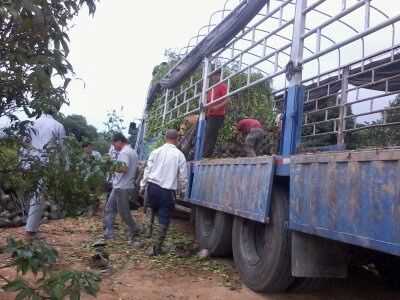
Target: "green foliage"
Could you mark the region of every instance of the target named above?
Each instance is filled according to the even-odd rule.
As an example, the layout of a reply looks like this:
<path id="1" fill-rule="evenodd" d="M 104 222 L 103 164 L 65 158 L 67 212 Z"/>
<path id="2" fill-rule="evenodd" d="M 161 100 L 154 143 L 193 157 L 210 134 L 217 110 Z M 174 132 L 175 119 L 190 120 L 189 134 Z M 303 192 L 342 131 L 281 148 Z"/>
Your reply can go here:
<path id="1" fill-rule="evenodd" d="M 96 140 L 98 136 L 97 129 L 93 126 L 88 124 L 86 119 L 84 116 L 80 115 L 73 114 L 66 117 L 60 118 L 59 121 L 63 124 L 66 131 L 68 135 L 73 135 L 80 141 L 87 140 L 92 141 Z"/>
<path id="2" fill-rule="evenodd" d="M 223 128 L 220 133 L 217 144 L 217 148 L 221 148 L 226 144 L 234 143 L 236 139 L 233 130 L 234 125 L 242 118 L 256 118 L 262 123 L 267 132 L 266 142 L 270 145 L 268 152 L 276 152 L 277 142 L 277 130 L 274 124 L 276 114 L 273 109 L 273 100 L 270 87 L 268 83 L 262 82 L 237 94 L 230 99 L 226 116 Z M 160 108 L 164 102 L 164 98 L 158 95 L 149 109 L 148 113 L 145 142 L 149 143 L 151 140 L 150 151 L 163 143 L 163 132 L 168 128 L 173 128 L 178 129 L 183 120 L 183 116 L 173 116 L 171 121 L 167 121 L 163 124 L 162 119 L 163 117 Z M 169 68 L 178 61 L 179 57 L 168 51 L 169 63 L 163 63 L 155 67 L 153 73 L 153 81 L 159 80 L 167 73 Z M 235 91 L 247 84 L 248 77 L 247 74 L 240 74 L 233 77 L 231 81 L 231 91 Z M 262 78 L 262 74 L 254 72 L 250 76 L 250 83 Z M 202 75 L 201 70 L 197 69 L 192 75 L 195 82 L 201 79 Z M 190 83 L 189 77 L 180 84 L 184 87 L 189 87 Z M 224 69 L 225 76 L 229 75 L 234 69 Z M 178 99 L 178 105 L 180 104 Z"/>
<path id="3" fill-rule="evenodd" d="M 228 110 L 225 117 L 224 126 L 219 135 L 217 143 L 217 147 L 221 148 L 224 144 L 234 143 L 236 139 L 233 129 L 237 122 L 245 118 L 253 118 L 259 120 L 262 124 L 267 134 L 267 143 L 270 144 L 271 152 L 276 152 L 276 129 L 274 123 L 277 114 L 273 110 L 273 99 L 269 85 L 265 83 L 260 83 L 232 97 L 228 105 Z M 241 87 L 246 79 L 247 81 L 247 75 L 241 74 L 232 80 L 232 89 L 234 90 Z M 254 81 L 263 76 L 254 72 L 251 76 L 251 80 Z"/>
<path id="4" fill-rule="evenodd" d="M 42 175 L 45 195 L 50 199 L 54 201 L 66 212 L 67 216 L 77 216 L 90 206 L 95 204 L 103 192 L 103 188 L 106 174 L 112 163 L 106 158 L 99 160 L 94 159 L 85 155 L 79 142 L 73 137 L 67 137 L 62 146 L 57 144 L 47 149 L 49 160 L 48 164 L 42 166 Z"/>
<path id="5" fill-rule="evenodd" d="M 96 139 L 93 143 L 96 150 L 103 154 L 108 153 L 111 143 L 112 137 L 114 133 L 123 132 L 126 128 L 124 125 L 124 119 L 122 115 L 123 109 L 121 106 L 120 111 L 114 110 L 108 112 L 106 118 L 106 122 L 103 123 L 105 127 L 105 131 L 99 133 Z"/>
<path id="6" fill-rule="evenodd" d="M 54 300 L 71 299 L 80 299 L 82 292 L 84 292 L 95 297 L 99 290 L 100 277 L 92 272 L 83 272 L 64 270 L 55 270 L 54 265 L 57 261 L 58 257 L 58 252 L 53 248 L 44 242 L 37 240 L 30 243 L 8 239 L 7 251 L 9 252 L 12 258 L 12 263 L 6 267 L 16 267 L 17 271 L 15 279 L 10 281 L 3 277 L 1 278 L 6 281 L 6 285 L 2 287 L 6 292 L 15 292 L 17 300 L 29 299 L 34 300 L 50 299 Z M 24 275 L 29 275 L 31 273 L 35 275 L 33 284 L 24 279 Z"/>
<path id="7" fill-rule="evenodd" d="M 6 141 L 0 141 L 0 178 L 1 187 L 5 190 L 19 191 L 23 194 L 28 194 L 34 192 L 40 186 L 45 199 L 53 201 L 69 216 L 76 216 L 87 210 L 90 206 L 95 205 L 102 193 L 106 175 L 111 167 L 111 161 L 106 157 L 101 160 L 96 160 L 86 155 L 83 150 L 80 142 L 77 141 L 75 137 L 67 137 L 62 146 L 58 144 L 50 144 L 45 150 L 44 154 L 48 159 L 48 163 L 44 164 L 34 156 L 31 156 L 28 149 L 21 160 L 18 153 L 23 146 L 14 140 Z M 24 165 L 29 167 L 22 168 Z M 8 162 L 3 164 L 1 162 Z M 39 186 L 39 179 L 41 182 Z"/>
<path id="8" fill-rule="evenodd" d="M 96 0 L 66 0 L 62 1 L 42 0 L 0 0 L 0 42 L 1 46 L 0 69 L 0 116 L 8 116 L 13 119 L 17 119 L 14 113 L 23 109 L 27 115 L 31 117 L 41 114 L 43 111 L 56 110 L 64 103 L 68 103 L 66 92 L 67 87 L 73 76 L 73 70 L 71 65 L 67 60 L 69 49 L 68 45 L 69 41 L 68 32 L 71 21 L 79 12 L 83 6 L 88 7 L 90 15 L 94 13 L 96 8 Z M 60 80 L 52 80 L 56 75 Z"/>
<path id="9" fill-rule="evenodd" d="M 17 273 L 24 275 L 31 271 L 35 276 L 40 272 L 47 273 L 52 265 L 56 262 L 58 254 L 56 250 L 43 242 L 38 240 L 33 241 L 32 244 L 28 244 L 21 241 L 17 241 L 13 239 L 8 239 L 7 246 L 7 251 L 12 255 L 13 259 L 13 264 L 17 269 Z"/>
<path id="10" fill-rule="evenodd" d="M 21 190 L 28 191 L 33 190 L 37 182 L 37 176 L 38 170 L 36 169 L 32 170 L 32 172 L 24 172 L 20 167 L 21 162 L 19 156 L 19 151 L 22 145 L 19 141 L 14 138 L 0 140 L 0 179 L 1 187 L 5 190 Z"/>

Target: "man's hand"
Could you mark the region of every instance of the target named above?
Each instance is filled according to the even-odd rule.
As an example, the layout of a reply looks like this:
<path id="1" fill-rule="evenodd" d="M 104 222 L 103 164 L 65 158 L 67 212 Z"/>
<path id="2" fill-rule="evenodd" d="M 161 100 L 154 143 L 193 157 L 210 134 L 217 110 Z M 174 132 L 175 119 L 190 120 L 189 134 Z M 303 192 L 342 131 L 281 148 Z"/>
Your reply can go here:
<path id="1" fill-rule="evenodd" d="M 178 197 L 181 201 L 185 200 L 186 191 L 184 190 L 180 190 L 178 193 Z"/>
<path id="2" fill-rule="evenodd" d="M 144 197 L 146 187 L 145 186 L 141 186 L 139 191 L 139 195 L 142 197 Z"/>
<path id="3" fill-rule="evenodd" d="M 112 172 L 121 173 L 126 173 L 128 171 L 128 167 L 125 163 L 118 161 L 114 161 L 112 166 L 111 169 Z"/>

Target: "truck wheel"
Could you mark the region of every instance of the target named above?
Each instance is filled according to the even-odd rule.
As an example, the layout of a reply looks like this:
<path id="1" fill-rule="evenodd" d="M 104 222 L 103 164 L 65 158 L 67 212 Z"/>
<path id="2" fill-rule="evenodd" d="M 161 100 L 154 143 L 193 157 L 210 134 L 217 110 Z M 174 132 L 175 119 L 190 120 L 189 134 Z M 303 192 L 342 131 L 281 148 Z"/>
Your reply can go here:
<path id="1" fill-rule="evenodd" d="M 257 292 L 268 292 L 272 293 L 285 291 L 290 286 L 294 279 L 291 275 L 290 244 L 289 234 L 287 226 L 288 216 L 288 194 L 286 190 L 280 187 L 273 189 L 272 199 L 271 220 L 270 224 L 264 224 L 249 220 L 237 217 L 235 218 L 232 232 L 233 236 L 233 253 L 235 264 L 238 269 L 242 281 L 251 289 Z"/>
<path id="2" fill-rule="evenodd" d="M 381 258 L 376 262 L 375 261 L 376 268 L 387 287 L 393 290 L 400 290 L 400 280 L 399 276 L 400 272 L 400 260 L 398 257 L 394 257 L 389 255 L 385 255 Z"/>
<path id="3" fill-rule="evenodd" d="M 329 280 L 328 279 L 316 278 L 306 278 L 296 277 L 291 285 L 289 289 L 290 291 L 300 293 L 304 293 L 311 292 L 319 290 L 329 282 Z"/>
<path id="4" fill-rule="evenodd" d="M 224 213 L 203 207 L 196 207 L 195 212 L 195 224 L 196 238 L 201 248 L 208 250 L 211 256 L 227 256 L 232 254 L 232 217 Z"/>

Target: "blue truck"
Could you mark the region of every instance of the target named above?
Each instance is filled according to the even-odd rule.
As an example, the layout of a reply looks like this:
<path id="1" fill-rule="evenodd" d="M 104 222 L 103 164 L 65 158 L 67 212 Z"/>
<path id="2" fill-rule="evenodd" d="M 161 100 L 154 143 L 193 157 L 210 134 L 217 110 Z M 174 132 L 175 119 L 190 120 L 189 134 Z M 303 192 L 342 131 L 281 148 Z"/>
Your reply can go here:
<path id="1" fill-rule="evenodd" d="M 208 25 L 203 27 L 180 53 L 181 59 L 162 79 L 150 86 L 147 103 L 136 146 L 143 160 L 148 152 L 146 133 L 150 122 L 159 122 L 160 131 L 178 118 L 194 114 L 199 114 L 196 137 L 195 159 L 189 163 L 190 180 L 185 202 L 193 208 L 198 243 L 214 256 L 232 255 L 243 282 L 256 292 L 280 292 L 294 287 L 311 286 L 321 278 L 344 278 L 351 262 L 373 263 L 379 272 L 390 280 L 395 280 L 400 262 L 400 148 L 400 96 L 400 44 L 396 32 L 400 19 L 400 5 L 391 1 L 283 0 L 248 0 L 244 1 L 226 1 L 223 9 L 213 14 Z M 264 84 L 273 96 L 268 99 L 274 112 L 282 115 L 279 150 L 276 154 L 251 158 L 202 159 L 205 127 L 208 123 L 203 109 L 212 105 L 207 103 L 207 93 L 223 81 L 228 86 L 228 94 L 214 103 L 225 100 L 246 101 L 245 92 Z M 221 82 L 211 84 L 209 76 L 221 70 Z M 239 75 L 241 79 L 239 84 L 235 80 Z"/>

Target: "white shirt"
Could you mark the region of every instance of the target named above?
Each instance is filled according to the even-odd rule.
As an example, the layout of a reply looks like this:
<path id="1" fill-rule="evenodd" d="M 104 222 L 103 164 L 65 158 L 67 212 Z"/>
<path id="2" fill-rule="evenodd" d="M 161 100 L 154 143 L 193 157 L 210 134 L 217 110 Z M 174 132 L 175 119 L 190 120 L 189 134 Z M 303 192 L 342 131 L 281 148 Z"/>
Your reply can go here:
<path id="1" fill-rule="evenodd" d="M 120 189 L 133 189 L 135 186 L 135 179 L 138 162 L 138 157 L 135 151 L 131 147 L 130 145 L 125 145 L 122 150 L 118 154 L 117 161 L 125 164 L 128 168 L 127 173 L 115 173 L 112 180 L 113 188 Z"/>
<path id="2" fill-rule="evenodd" d="M 97 159 L 95 160 L 100 160 L 102 157 L 100 153 L 101 152 L 99 152 L 95 150 L 93 150 L 91 154 L 93 158 Z"/>
<path id="3" fill-rule="evenodd" d="M 118 152 L 112 144 L 111 145 L 109 149 L 108 153 L 112 160 L 116 160 L 118 155 Z"/>
<path id="4" fill-rule="evenodd" d="M 50 141 L 61 142 L 66 135 L 65 130 L 63 125 L 57 121 L 50 115 L 46 114 L 42 114 L 39 118 L 34 121 L 31 129 L 30 130 L 30 143 L 32 147 L 30 154 L 45 160 L 45 158 L 42 158 L 42 153 L 45 147 Z"/>
<path id="5" fill-rule="evenodd" d="M 183 193 L 186 189 L 187 179 L 187 166 L 185 157 L 181 151 L 174 145 L 166 143 L 162 146 L 152 151 L 147 162 L 147 163 L 141 183 L 141 187 L 143 187 L 149 182 L 159 185 L 162 188 L 170 190 L 178 190 L 178 180 L 179 182 L 179 187 Z"/>

